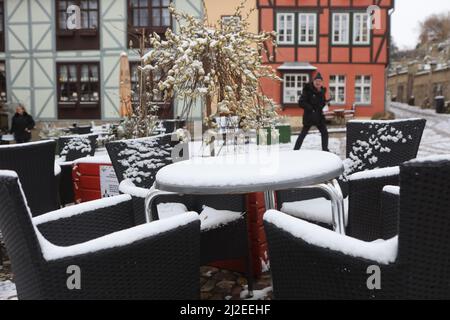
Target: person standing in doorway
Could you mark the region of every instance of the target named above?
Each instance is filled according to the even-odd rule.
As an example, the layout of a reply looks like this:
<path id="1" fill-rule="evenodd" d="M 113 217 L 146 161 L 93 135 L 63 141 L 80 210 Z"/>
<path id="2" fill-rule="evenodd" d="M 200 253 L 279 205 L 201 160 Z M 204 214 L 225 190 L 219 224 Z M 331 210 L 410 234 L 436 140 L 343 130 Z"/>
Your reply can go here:
<path id="1" fill-rule="evenodd" d="M 322 139 L 322 150 L 329 152 L 328 145 L 329 137 L 323 110 L 330 100 L 326 100 L 326 89 L 323 85 L 323 76 L 318 72 L 312 83 L 309 83 L 305 85 L 301 96 L 299 100 L 299 106 L 304 109 L 303 124 L 303 128 L 296 142 L 294 150 L 300 150 L 303 144 L 305 138 L 309 132 L 312 126 L 316 126 L 320 131 Z"/>
<path id="2" fill-rule="evenodd" d="M 35 122 L 32 117 L 32 116 L 27 113 L 25 108 L 23 105 L 19 105 L 16 109 L 16 112 L 12 120 L 12 126 L 10 132 L 14 136 L 16 143 L 25 143 L 30 142 L 31 138 L 31 131 L 35 126 Z"/>

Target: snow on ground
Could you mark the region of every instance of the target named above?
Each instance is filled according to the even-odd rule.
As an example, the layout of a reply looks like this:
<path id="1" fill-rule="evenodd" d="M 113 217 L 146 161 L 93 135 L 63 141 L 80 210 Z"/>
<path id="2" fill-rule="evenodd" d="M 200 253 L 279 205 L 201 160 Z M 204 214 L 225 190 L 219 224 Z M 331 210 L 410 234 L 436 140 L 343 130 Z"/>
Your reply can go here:
<path id="1" fill-rule="evenodd" d="M 435 110 L 431 109 L 422 109 L 419 107 L 410 106 L 406 104 L 396 103 L 392 102 L 389 110 L 393 112 L 398 119 L 413 118 L 423 118 L 427 120 L 426 126 L 419 151 L 418 157 L 424 157 L 432 155 L 446 154 L 450 154 L 450 115 L 446 114 L 436 114 Z"/>
<path id="2" fill-rule="evenodd" d="M 6 281 L 0 281 L 0 300 L 16 300 L 17 298 L 16 293 L 16 289 L 15 284 L 8 280 Z"/>

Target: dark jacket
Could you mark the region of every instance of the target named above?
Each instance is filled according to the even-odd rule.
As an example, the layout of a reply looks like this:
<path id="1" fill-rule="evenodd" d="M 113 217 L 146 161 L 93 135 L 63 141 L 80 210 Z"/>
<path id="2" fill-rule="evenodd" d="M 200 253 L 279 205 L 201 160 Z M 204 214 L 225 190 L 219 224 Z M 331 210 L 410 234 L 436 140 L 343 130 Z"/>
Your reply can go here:
<path id="1" fill-rule="evenodd" d="M 320 91 L 316 89 L 312 83 L 307 83 L 304 87 L 302 94 L 299 100 L 299 106 L 304 109 L 303 124 L 305 126 L 316 126 L 325 123 L 325 118 L 323 114 L 323 108 L 327 105 L 328 101 L 326 98 L 326 88 L 322 87 Z"/>
<path id="2" fill-rule="evenodd" d="M 32 117 L 32 116 L 25 112 L 23 115 L 21 115 L 17 113 L 13 116 L 12 121 L 12 126 L 10 131 L 15 137 L 20 139 L 21 140 L 26 140 L 30 138 L 31 137 L 31 133 L 26 131 L 26 129 L 30 130 L 30 131 L 35 127 L 35 123 Z"/>

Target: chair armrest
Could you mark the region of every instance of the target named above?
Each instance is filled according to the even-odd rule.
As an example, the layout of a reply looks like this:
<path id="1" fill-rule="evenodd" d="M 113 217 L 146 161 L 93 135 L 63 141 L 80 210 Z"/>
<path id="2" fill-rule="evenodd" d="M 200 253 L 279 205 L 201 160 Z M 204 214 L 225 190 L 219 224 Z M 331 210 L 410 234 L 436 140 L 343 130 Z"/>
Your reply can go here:
<path id="1" fill-rule="evenodd" d="M 391 284 L 393 278 L 400 273 L 397 262 L 397 254 L 398 238 L 387 241 L 380 241 L 372 243 L 362 241 L 338 234 L 332 231 L 310 223 L 288 216 L 276 211 L 268 211 L 264 217 L 264 227 L 267 235 L 275 299 L 301 300 L 336 299 L 388 299 L 394 297 L 397 286 Z M 370 290 L 367 285 L 369 275 L 368 268 L 375 265 L 379 267 L 382 275 L 382 290 Z"/>
<path id="2" fill-rule="evenodd" d="M 133 209 L 130 195 L 122 195 L 116 197 L 108 198 L 89 202 L 69 207 L 55 211 L 33 218 L 33 223 L 43 234 L 48 240 L 58 245 L 67 246 L 97 238 L 110 233 L 129 228 L 134 226 Z"/>
<path id="3" fill-rule="evenodd" d="M 44 258 L 47 262 L 46 269 L 54 284 L 53 288 L 47 288 L 59 292 L 58 299 L 168 299 L 198 299 L 200 291 L 198 278 L 200 262 L 200 222 L 197 213 L 187 213 L 187 214 L 135 227 L 68 247 L 59 247 L 52 244 L 38 234 L 38 239 L 40 243 Z M 67 290 L 66 284 L 69 276 L 67 269 L 70 265 L 79 267 L 81 279 L 81 290 Z"/>
<path id="4" fill-rule="evenodd" d="M 342 235 L 333 231 L 305 221 L 274 210 L 269 210 L 264 216 L 264 221 L 273 224 L 278 228 L 290 234 L 294 237 L 302 240 L 312 246 L 318 247 L 340 253 L 351 258 L 359 258 L 377 264 L 386 265 L 391 264 L 396 262 L 398 249 L 398 236 L 386 241 L 367 242 L 347 236 Z"/>
<path id="5" fill-rule="evenodd" d="M 349 177 L 349 206 L 347 234 L 355 238 L 366 241 L 373 241 L 382 238 L 381 223 L 382 218 L 381 207 L 381 197 L 383 188 L 387 185 L 399 185 L 399 167 L 378 169 L 355 173 Z"/>
<path id="6" fill-rule="evenodd" d="M 387 239 L 396 235 L 399 233 L 398 225 L 399 223 L 399 215 L 400 193 L 400 187 L 394 186 L 387 186 L 383 188 L 381 204 L 381 214 L 382 212 L 381 226 L 382 238 Z"/>
<path id="7" fill-rule="evenodd" d="M 149 192 L 154 189 L 153 185 L 150 189 L 146 188 L 143 188 L 135 186 L 133 182 L 131 180 L 127 179 L 128 180 L 123 180 L 119 185 L 119 191 L 123 194 L 127 194 L 133 197 L 145 199 Z"/>

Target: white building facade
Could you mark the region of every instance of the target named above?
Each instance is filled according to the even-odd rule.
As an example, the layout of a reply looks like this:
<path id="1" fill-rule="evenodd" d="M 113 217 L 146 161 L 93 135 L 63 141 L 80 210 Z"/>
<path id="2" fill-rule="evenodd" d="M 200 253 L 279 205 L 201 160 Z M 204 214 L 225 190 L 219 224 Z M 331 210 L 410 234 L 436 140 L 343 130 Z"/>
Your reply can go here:
<path id="1" fill-rule="evenodd" d="M 45 121 L 64 120 L 115 120 L 119 118 L 119 63 L 121 52 L 129 52 L 131 64 L 138 62 L 139 58 L 134 51 L 128 49 L 134 30 L 145 28 L 146 32 L 164 33 L 165 28 L 170 27 L 176 30 L 176 26 L 168 14 L 169 0 L 0 0 L 2 24 L 0 39 L 2 49 L 0 53 L 0 99 L 4 102 L 22 102 L 37 120 Z M 73 3 L 81 8 L 82 24 L 80 30 L 71 31 L 66 29 L 67 7 Z M 203 16 L 201 0 L 173 0 L 176 7 L 199 18 Z M 177 117 L 180 102 L 174 102 L 172 116 Z M 201 113 L 197 110 L 198 118 Z"/>

